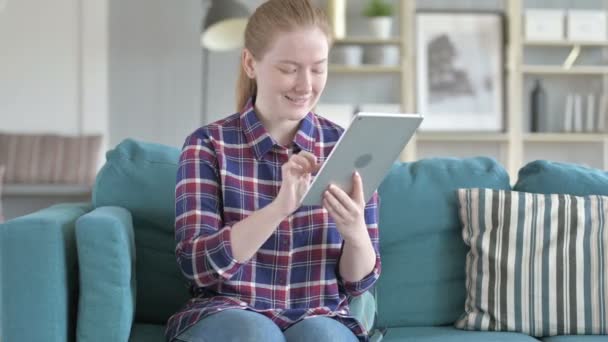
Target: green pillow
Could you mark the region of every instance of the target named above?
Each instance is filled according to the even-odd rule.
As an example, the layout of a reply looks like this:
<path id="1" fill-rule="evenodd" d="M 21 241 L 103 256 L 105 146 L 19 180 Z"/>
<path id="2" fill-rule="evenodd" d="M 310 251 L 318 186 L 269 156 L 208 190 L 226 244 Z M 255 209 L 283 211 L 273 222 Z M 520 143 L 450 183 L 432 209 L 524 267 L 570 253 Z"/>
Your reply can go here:
<path id="1" fill-rule="evenodd" d="M 164 324 L 168 318 L 178 310 L 190 298 L 188 282 L 179 270 L 175 255 L 174 220 L 175 185 L 180 149 L 173 147 L 127 139 L 106 154 L 107 161 L 97 176 L 93 194 L 93 203 L 96 208 L 104 206 L 115 206 L 127 209 L 132 214 L 136 252 L 137 301 L 136 322 Z"/>
<path id="2" fill-rule="evenodd" d="M 380 252 L 382 259 L 382 272 L 376 286 L 378 312 L 377 327 L 430 326 L 452 324 L 462 312 L 465 298 L 465 259 L 466 249 L 461 237 L 461 228 L 458 216 L 458 200 L 455 191 L 461 187 L 489 187 L 499 189 L 510 189 L 509 178 L 502 166 L 490 158 L 433 158 L 410 163 L 395 164 L 379 188 L 380 204 L 379 230 L 380 234 Z"/>
<path id="3" fill-rule="evenodd" d="M 608 172 L 580 165 L 567 163 L 554 162 L 543 160 L 538 160 L 529 163 L 520 169 L 517 182 L 512 190 L 527 192 L 549 194 L 553 193 L 558 194 L 568 194 L 580 196 L 593 194 L 604 195 L 608 195 Z"/>

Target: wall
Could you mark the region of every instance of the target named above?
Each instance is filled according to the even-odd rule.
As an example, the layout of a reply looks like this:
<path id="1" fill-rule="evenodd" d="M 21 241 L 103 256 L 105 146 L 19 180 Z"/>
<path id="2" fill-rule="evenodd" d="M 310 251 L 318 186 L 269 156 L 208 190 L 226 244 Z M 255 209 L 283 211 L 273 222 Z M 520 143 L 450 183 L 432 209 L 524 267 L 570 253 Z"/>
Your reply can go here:
<path id="1" fill-rule="evenodd" d="M 40 0 L 12 0 L 0 14 L 0 131 L 61 134 L 100 133 L 106 136 L 105 146 L 110 147 L 128 137 L 180 146 L 186 133 L 200 125 L 201 63 L 201 49 L 198 40 L 203 7 L 201 1 L 193 0 L 174 2 L 158 0 L 59 0 L 51 2 Z"/>
<path id="2" fill-rule="evenodd" d="M 202 124 L 216 120 L 234 112 L 234 91 L 239 61 L 239 51 L 209 52 L 209 71 L 202 70 L 203 51 L 199 43 L 200 26 L 209 2 L 197 0 L 168 1 L 160 0 L 60 0 L 49 2 L 38 0 L 10 0 L 0 17 L 0 131 L 43 132 L 48 131 L 69 134 L 81 132 L 103 132 L 107 137 L 108 146 L 112 146 L 129 137 L 181 147 L 185 136 Z M 375 77 L 331 74 L 323 101 L 331 102 L 360 100 L 386 102 L 398 100 L 393 84 L 399 80 L 387 74 Z M 462 0 L 458 2 L 446 0 L 419 0 L 417 5 L 424 9 L 503 9 L 506 0 Z M 365 0 L 349 0 L 348 15 L 349 20 L 348 31 L 352 34 L 364 33 L 364 25 L 360 16 Z M 575 1 L 533 0 L 525 3 L 527 7 L 554 7 L 575 6 Z M 365 81 L 381 90 L 377 95 L 356 92 L 351 85 Z M 601 8 L 602 0 L 576 1 L 577 8 Z M 202 107 L 202 75 L 208 75 L 209 85 L 207 92 L 208 103 Z M 252 10 L 263 1 L 259 0 L 241 1 Z M 316 0 L 322 7 L 327 0 Z"/>
<path id="3" fill-rule="evenodd" d="M 4 11 L 0 12 L 0 131 L 37 133 L 42 132 L 65 134 L 92 133 L 107 134 L 108 129 L 107 110 L 107 19 L 107 2 L 102 0 L 59 0 L 50 2 L 39 0 L 7 1 Z"/>
<path id="4" fill-rule="evenodd" d="M 168 1 L 164 0 L 110 0 L 109 21 L 109 95 L 110 145 L 113 146 L 128 137 L 176 146 L 181 146 L 187 134 L 193 131 L 201 122 L 200 106 L 201 96 L 201 52 L 199 37 L 202 13 L 202 2 L 197 0 Z"/>

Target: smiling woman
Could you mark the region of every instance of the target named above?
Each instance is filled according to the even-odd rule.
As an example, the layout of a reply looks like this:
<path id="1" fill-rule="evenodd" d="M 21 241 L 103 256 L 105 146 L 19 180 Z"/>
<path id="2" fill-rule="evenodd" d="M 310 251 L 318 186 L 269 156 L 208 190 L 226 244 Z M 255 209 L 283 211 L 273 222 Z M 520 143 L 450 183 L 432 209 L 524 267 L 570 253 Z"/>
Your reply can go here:
<path id="1" fill-rule="evenodd" d="M 262 52 L 255 52 L 246 48 L 243 52 L 243 69 L 248 78 L 248 82 L 255 82 L 256 94 L 248 94 L 247 98 L 255 95 L 256 99 L 255 106 L 262 122 L 273 131 L 269 133 L 276 137 L 280 143 L 286 144 L 290 142 L 289 135 L 295 131 L 299 122 L 316 104 L 325 86 L 327 78 L 327 70 L 328 42 L 326 34 L 316 27 L 310 27 L 278 35 L 274 40 L 272 48 Z M 311 52 L 303 55 L 301 51 Z"/>
<path id="2" fill-rule="evenodd" d="M 226 340 L 255 341 L 367 340 L 367 330 L 350 312 L 349 299 L 362 294 L 374 285 L 380 274 L 380 262 L 377 220 L 378 212 L 377 194 L 373 193 L 367 204 L 363 198 L 363 185 L 361 177 L 353 176 L 350 194 L 333 185 L 324 190 L 323 205 L 302 205 L 303 197 L 310 187 L 312 177 L 327 158 L 343 132 L 343 128 L 313 112 L 326 84 L 328 56 L 331 43 L 329 26 L 323 11 L 307 0 L 270 0 L 258 7 L 247 23 L 237 90 L 237 113 L 198 129 L 187 138 L 180 157 L 175 194 L 175 229 L 177 262 L 182 272 L 191 284 L 193 298 L 168 321 L 166 335 L 172 341 Z"/>

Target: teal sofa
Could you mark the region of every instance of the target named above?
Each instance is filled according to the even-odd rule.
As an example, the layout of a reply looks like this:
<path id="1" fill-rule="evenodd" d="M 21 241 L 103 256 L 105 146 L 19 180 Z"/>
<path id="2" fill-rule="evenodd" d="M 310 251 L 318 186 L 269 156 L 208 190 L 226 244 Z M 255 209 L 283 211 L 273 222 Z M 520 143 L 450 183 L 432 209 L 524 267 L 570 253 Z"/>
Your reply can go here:
<path id="1" fill-rule="evenodd" d="M 58 205 L 0 224 L 1 341 L 163 341 L 164 323 L 189 297 L 188 285 L 178 269 L 174 255 L 173 219 L 174 211 L 174 189 L 179 149 L 161 145 L 126 140 L 106 154 L 107 162 L 97 176 L 91 203 Z M 462 331 L 454 328 L 453 323 L 463 312 L 465 297 L 465 261 L 466 249 L 461 236 L 456 189 L 464 187 L 511 189 L 509 177 L 503 167 L 492 159 L 479 157 L 466 159 L 440 158 L 395 164 L 380 187 L 380 221 L 382 274 L 372 293 L 366 293 L 351 302 L 352 310 L 373 333 L 373 340 L 434 342 L 487 341 L 538 341 L 531 337 L 519 333 Z M 537 160 L 521 169 L 515 190 L 541 193 L 608 194 L 608 173 L 579 166 Z M 608 336 L 558 336 L 542 339 L 549 342 L 572 341 L 608 341 Z"/>

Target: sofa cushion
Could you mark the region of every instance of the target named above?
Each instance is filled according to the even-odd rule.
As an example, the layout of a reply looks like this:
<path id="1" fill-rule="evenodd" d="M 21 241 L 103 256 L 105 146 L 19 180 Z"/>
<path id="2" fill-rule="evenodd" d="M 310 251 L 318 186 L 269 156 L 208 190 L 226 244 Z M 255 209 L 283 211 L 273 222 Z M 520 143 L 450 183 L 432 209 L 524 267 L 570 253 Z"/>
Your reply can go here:
<path id="1" fill-rule="evenodd" d="M 558 336 L 547 337 L 541 338 L 541 341 L 548 342 L 608 342 L 608 335 L 583 335 L 585 336 L 577 335 L 562 335 Z"/>
<path id="2" fill-rule="evenodd" d="M 508 175 L 502 166 L 492 159 L 479 157 L 466 159 L 440 158 L 423 160 L 412 163 L 399 163 L 394 165 L 379 188 L 380 202 L 379 232 L 383 269 L 376 288 L 378 311 L 377 326 L 386 327 L 443 325 L 452 324 L 463 311 L 465 296 L 465 259 L 466 249 L 461 237 L 461 228 L 458 216 L 458 200 L 456 190 L 462 187 L 484 187 L 502 189 L 510 189 Z"/>
<path id="3" fill-rule="evenodd" d="M 80 285 L 78 308 L 77 340 L 81 342 L 94 341 L 125 341 L 129 338 L 135 310 L 136 284 L 134 272 L 135 256 L 135 249 L 131 214 L 126 209 L 115 207 L 101 207 L 80 217 L 76 223 L 76 237 L 79 269 Z"/>
<path id="4" fill-rule="evenodd" d="M 467 258 L 467 299 L 463 316 L 455 323 L 456 327 L 469 330 L 514 331 L 538 337 L 567 334 L 608 334 L 608 321 L 603 313 L 608 310 L 608 301 L 603 300 L 608 294 L 608 276 L 605 263 L 608 258 L 608 219 L 608 197 L 596 195 L 584 196 L 538 194 L 487 189 L 460 189 L 459 193 L 464 242 L 471 248 Z"/>
<path id="5" fill-rule="evenodd" d="M 106 206 L 118 206 L 126 209 L 132 214 L 135 239 L 137 292 L 136 321 L 140 322 L 164 324 L 170 315 L 176 312 L 190 297 L 187 282 L 177 267 L 174 251 L 175 247 L 174 232 L 174 199 L 177 164 L 180 152 L 179 148 L 127 139 L 105 155 L 107 160 L 97 177 L 93 192 L 93 203 L 95 208 Z"/>
<path id="6" fill-rule="evenodd" d="M 537 340 L 524 334 L 508 332 L 483 332 L 458 330 L 453 327 L 406 327 L 402 328 L 389 328 L 381 342 L 390 342 L 394 341 L 405 342 L 411 341 L 412 342 L 485 342 L 489 341 L 496 342 L 537 342 Z"/>
<path id="7" fill-rule="evenodd" d="M 517 182 L 514 186 L 512 190 L 525 192 L 551 194 L 568 194 L 582 196 L 592 194 L 604 195 L 608 196 L 608 172 L 579 165 L 573 164 L 539 160 L 529 163 L 520 169 Z"/>
<path id="8" fill-rule="evenodd" d="M 135 323 L 132 328 L 130 337 L 128 342 L 165 342 L 166 340 L 164 335 L 165 327 L 164 325 L 144 324 L 139 324 Z"/>
<path id="9" fill-rule="evenodd" d="M 75 341 L 74 334 L 76 330 L 76 307 L 78 296 L 78 270 L 75 237 L 75 222 L 81 216 L 91 210 L 90 205 L 85 203 L 64 203 L 49 207 L 34 213 L 12 219 L 0 225 L 0 341 Z"/>

